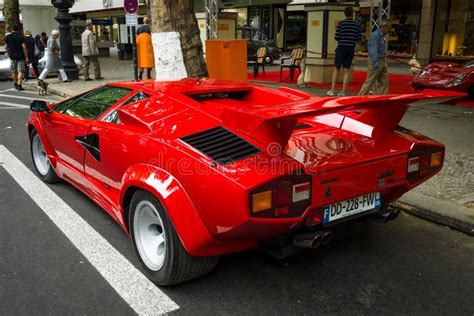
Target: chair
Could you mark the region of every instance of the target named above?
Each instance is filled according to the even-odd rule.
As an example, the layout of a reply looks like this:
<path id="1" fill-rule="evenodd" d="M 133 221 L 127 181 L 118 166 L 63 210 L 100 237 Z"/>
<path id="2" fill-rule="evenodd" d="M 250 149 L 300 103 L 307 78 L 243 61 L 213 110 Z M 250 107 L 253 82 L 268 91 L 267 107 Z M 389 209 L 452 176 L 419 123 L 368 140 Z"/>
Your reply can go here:
<path id="1" fill-rule="evenodd" d="M 280 83 L 282 80 L 282 74 L 283 68 L 289 68 L 290 70 L 290 78 L 292 82 L 294 79 L 294 73 L 295 69 L 297 69 L 301 72 L 301 67 L 300 67 L 302 59 L 305 57 L 305 52 L 304 48 L 297 48 L 292 50 L 290 57 L 284 58 L 281 59 L 280 72 Z M 290 60 L 289 64 L 285 64 L 285 60 Z"/>
<path id="2" fill-rule="evenodd" d="M 267 54 L 267 48 L 265 47 L 260 47 L 257 52 L 256 57 L 257 58 L 255 63 L 254 64 L 254 71 L 253 76 L 256 77 L 258 76 L 259 68 L 260 64 L 262 67 L 263 75 L 266 76 L 265 71 L 265 58 Z"/>

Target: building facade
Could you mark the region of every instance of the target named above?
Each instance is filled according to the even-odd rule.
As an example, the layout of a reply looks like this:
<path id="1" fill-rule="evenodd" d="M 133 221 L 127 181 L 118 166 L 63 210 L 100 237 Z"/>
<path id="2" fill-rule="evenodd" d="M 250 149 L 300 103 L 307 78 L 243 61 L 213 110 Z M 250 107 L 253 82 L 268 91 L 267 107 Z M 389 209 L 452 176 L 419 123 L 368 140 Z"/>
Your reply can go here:
<path id="1" fill-rule="evenodd" d="M 52 30 L 58 28 L 59 24 L 54 18 L 56 17 L 57 13 L 56 9 L 52 6 L 50 0 L 19 0 L 20 10 L 20 20 L 23 25 L 23 30 L 30 30 L 33 34 L 37 34 L 41 32 L 46 32 L 48 33 Z M 5 32 L 4 22 L 1 23 L 1 31 L 2 37 L 0 38 L 0 42 L 3 42 Z M 3 9 L 4 0 L 0 0 L 0 9 Z M 3 13 L 0 20 L 3 21 Z"/>

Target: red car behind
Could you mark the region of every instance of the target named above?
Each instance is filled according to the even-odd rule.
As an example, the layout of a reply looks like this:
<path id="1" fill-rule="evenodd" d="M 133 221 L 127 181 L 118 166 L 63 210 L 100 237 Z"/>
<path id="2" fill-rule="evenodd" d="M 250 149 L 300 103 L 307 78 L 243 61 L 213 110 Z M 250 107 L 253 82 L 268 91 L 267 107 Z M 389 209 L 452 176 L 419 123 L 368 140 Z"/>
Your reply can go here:
<path id="1" fill-rule="evenodd" d="M 438 62 L 430 64 L 423 68 L 419 75 L 413 79 L 412 84 L 415 89 L 434 89 L 458 91 L 468 93 L 468 95 L 472 100 L 474 97 L 474 59 L 463 64 L 455 64 L 447 62 Z"/>

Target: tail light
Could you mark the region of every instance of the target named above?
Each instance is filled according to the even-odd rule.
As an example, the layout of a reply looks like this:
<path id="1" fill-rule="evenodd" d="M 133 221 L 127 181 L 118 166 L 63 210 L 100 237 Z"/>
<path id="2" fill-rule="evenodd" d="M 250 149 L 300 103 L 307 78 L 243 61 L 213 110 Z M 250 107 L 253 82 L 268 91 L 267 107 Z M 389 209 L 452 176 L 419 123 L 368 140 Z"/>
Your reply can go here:
<path id="1" fill-rule="evenodd" d="M 308 206 L 311 205 L 311 176 L 303 175 L 288 175 L 283 177 L 262 186 L 254 190 L 250 194 L 250 201 L 249 206 L 251 217 L 274 218 L 296 217 L 301 216 Z"/>
<path id="2" fill-rule="evenodd" d="M 408 157 L 407 168 L 407 179 L 411 185 L 419 181 L 440 170 L 442 166 L 444 157 L 444 148 L 439 147 L 421 146 L 415 146 L 411 152 Z"/>

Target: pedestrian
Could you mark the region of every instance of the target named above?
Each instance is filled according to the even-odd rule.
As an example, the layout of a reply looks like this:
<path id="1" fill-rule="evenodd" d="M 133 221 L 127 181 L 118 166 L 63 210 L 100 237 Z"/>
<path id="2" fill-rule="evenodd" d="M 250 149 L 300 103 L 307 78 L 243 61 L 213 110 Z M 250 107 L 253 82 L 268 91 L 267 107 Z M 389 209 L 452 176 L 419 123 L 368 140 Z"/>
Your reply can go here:
<path id="1" fill-rule="evenodd" d="M 59 30 L 53 30 L 50 37 L 48 39 L 45 51 L 46 60 L 45 67 L 38 78 L 39 81 L 43 81 L 47 76 L 50 71 L 56 69 L 59 73 L 63 82 L 72 82 L 68 78 L 66 73 L 64 70 L 60 57 L 60 47 L 57 41 L 59 37 Z"/>
<path id="2" fill-rule="evenodd" d="M 379 94 L 388 94 L 388 70 L 386 60 L 387 42 L 385 35 L 391 30 L 391 25 L 389 20 L 383 20 L 377 29 L 371 33 L 370 39 L 368 45 L 368 52 L 369 56 L 368 61 L 368 68 L 367 77 L 358 95 L 367 95 L 374 84 L 377 83 L 377 89 Z"/>
<path id="3" fill-rule="evenodd" d="M 37 34 L 35 37 L 36 48 L 37 47 L 39 51 L 39 54 L 38 59 L 40 59 L 44 57 L 46 47 L 47 43 L 47 39 L 45 31 L 40 34 Z M 44 33 L 44 37 L 43 35 Z"/>
<path id="4" fill-rule="evenodd" d="M 141 34 L 142 33 L 146 33 L 151 34 L 151 31 L 149 23 L 149 18 L 147 17 L 146 16 L 143 20 L 143 24 L 138 27 L 136 33 L 137 36 Z"/>
<path id="5" fill-rule="evenodd" d="M 85 61 L 84 66 L 84 77 L 86 82 L 92 80 L 89 75 L 89 68 L 91 61 L 94 65 L 94 72 L 96 80 L 105 79 L 101 75 L 100 66 L 98 58 L 99 53 L 95 37 L 92 31 L 93 27 L 92 22 L 87 22 L 85 31 L 83 32 L 81 37 L 82 47 L 82 55 Z"/>
<path id="6" fill-rule="evenodd" d="M 40 77 L 39 76 L 39 71 L 38 66 L 37 55 L 35 55 L 36 50 L 37 50 L 35 41 L 32 37 L 32 33 L 28 30 L 24 32 L 25 36 L 25 43 L 27 47 L 28 50 L 28 54 L 29 64 L 25 64 L 25 81 L 29 80 L 29 76 L 30 72 L 29 69 L 29 65 L 31 65 L 34 72 L 36 78 Z"/>
<path id="7" fill-rule="evenodd" d="M 24 37 L 20 33 L 20 26 L 15 24 L 12 28 L 10 33 L 6 36 L 5 41 L 5 45 L 6 51 L 10 59 L 11 63 L 11 68 L 14 85 L 14 88 L 18 91 L 23 91 L 22 83 L 24 78 L 25 64 L 29 64 L 28 55 L 28 50 L 25 41 Z"/>
<path id="8" fill-rule="evenodd" d="M 148 32 L 143 32 L 137 36 L 136 40 L 138 61 L 139 75 L 139 80 L 142 80 L 145 68 L 147 72 L 147 79 L 151 79 L 151 73 L 154 66 L 154 54 L 151 36 Z"/>
<path id="9" fill-rule="evenodd" d="M 350 70 L 354 56 L 355 48 L 356 44 L 362 41 L 362 27 L 360 23 L 353 19 L 353 8 L 349 6 L 345 8 L 344 12 L 346 19 L 340 22 L 336 30 L 335 39 L 339 43 L 336 49 L 335 62 L 332 77 L 332 84 L 331 89 L 327 93 L 328 96 L 345 96 L 349 85 L 350 75 Z M 336 85 L 341 67 L 343 68 L 343 88 L 337 95 Z"/>

